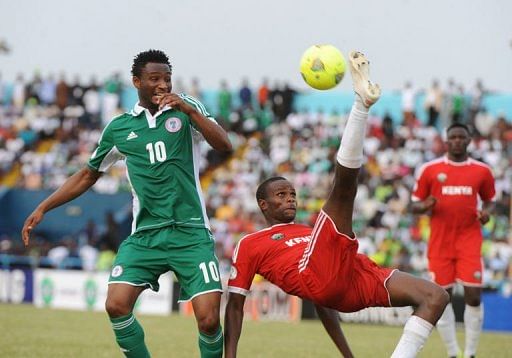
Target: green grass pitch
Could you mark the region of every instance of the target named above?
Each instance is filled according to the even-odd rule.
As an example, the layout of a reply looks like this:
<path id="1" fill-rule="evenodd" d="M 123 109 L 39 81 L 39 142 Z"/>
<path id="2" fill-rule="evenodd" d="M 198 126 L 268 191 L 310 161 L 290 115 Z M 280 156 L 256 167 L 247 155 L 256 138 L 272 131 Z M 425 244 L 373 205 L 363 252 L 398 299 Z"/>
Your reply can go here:
<path id="1" fill-rule="evenodd" d="M 0 357 L 19 358 L 57 357 L 78 358 L 123 357 L 114 340 L 106 313 L 39 309 L 29 305 L 18 305 L 0 304 Z M 244 325 L 243 332 L 239 345 L 239 357 L 339 357 L 334 346 L 330 341 L 319 321 L 303 321 L 299 323 L 256 322 L 246 321 Z M 154 358 L 165 357 L 198 357 L 197 338 L 194 320 L 176 315 L 166 316 L 141 316 L 137 317 L 145 329 L 147 343 Z M 389 357 L 402 332 L 401 327 L 391 327 L 376 325 L 342 324 L 343 328 L 356 357 Z M 512 357 L 512 335 L 500 333 L 483 333 L 478 353 L 478 357 Z M 419 357 L 446 357 L 445 352 L 437 332 L 434 331 Z M 459 343 L 463 343 L 463 330 L 459 330 Z"/>

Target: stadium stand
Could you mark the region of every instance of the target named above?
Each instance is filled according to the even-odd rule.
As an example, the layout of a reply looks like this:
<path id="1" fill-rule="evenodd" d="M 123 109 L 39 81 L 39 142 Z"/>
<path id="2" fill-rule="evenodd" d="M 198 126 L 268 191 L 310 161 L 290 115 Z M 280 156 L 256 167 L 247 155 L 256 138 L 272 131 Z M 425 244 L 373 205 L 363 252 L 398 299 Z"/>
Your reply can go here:
<path id="1" fill-rule="evenodd" d="M 408 85 L 401 92 L 386 93 L 372 113 L 365 148 L 367 159 L 360 177 L 354 226 L 360 241 L 360 249 L 381 265 L 398 268 L 420 275 L 426 275 L 425 243 L 429 233 L 429 217 L 415 217 L 407 211 L 416 167 L 444 153 L 441 128 L 455 120 L 470 124 L 475 131 L 471 153 L 492 167 L 496 176 L 497 208 L 492 220 L 484 227 L 485 284 L 498 290 L 512 278 L 510 219 L 512 168 L 512 96 L 488 92 L 480 82 L 468 93 L 454 84 L 442 90 L 434 84 L 423 92 Z M 107 269 L 121 238 L 130 230 L 130 212 L 120 204 L 116 207 L 104 206 L 97 216 L 90 218 L 75 212 L 73 225 L 61 225 L 60 230 L 39 232 L 38 244 L 26 253 L 19 238 L 20 222 L 36 203 L 25 194 L 57 189 L 70 174 L 86 163 L 100 136 L 102 127 L 110 117 L 131 107 L 135 97 L 133 90 L 122 85 L 119 75 L 114 75 L 101 85 L 94 79 L 84 87 L 78 78 L 69 84 L 63 75 L 59 81 L 37 75 L 27 83 L 20 74 L 13 84 L 0 83 L 0 213 L 0 260 L 4 266 L 14 262 L 30 262 L 30 266 Z M 298 221 L 312 223 L 331 182 L 333 158 L 353 94 L 327 93 L 298 93 L 287 85 L 270 87 L 267 80 L 254 90 L 246 85 L 238 91 L 230 90 L 226 83 L 218 90 L 202 91 L 195 80 L 193 91 L 227 129 L 236 151 L 230 158 L 219 157 L 205 145 L 203 149 L 206 159 L 201 166 L 202 180 L 221 265 L 227 271 L 234 244 L 246 233 L 264 226 L 254 200 L 250 200 L 260 180 L 272 174 L 284 175 L 296 184 L 299 197 Z M 95 200 L 129 204 L 129 188 L 123 163 L 119 163 L 94 186 Z M 22 201 L 14 215 L 7 203 Z M 117 212 L 107 221 L 102 218 L 109 209 Z M 116 238 L 112 238 L 112 225 L 118 225 Z M 63 209 L 62 215 L 70 215 L 69 209 Z M 187 90 L 180 80 L 180 90 Z M 18 221 L 9 219 L 18 214 Z M 119 201 L 110 200 L 117 194 Z"/>

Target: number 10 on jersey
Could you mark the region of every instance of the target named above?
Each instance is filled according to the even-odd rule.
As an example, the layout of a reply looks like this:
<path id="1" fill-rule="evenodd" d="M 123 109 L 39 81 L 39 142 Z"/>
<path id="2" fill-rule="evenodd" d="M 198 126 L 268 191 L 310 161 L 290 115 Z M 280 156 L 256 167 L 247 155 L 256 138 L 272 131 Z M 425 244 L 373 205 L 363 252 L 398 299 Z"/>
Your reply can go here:
<path id="1" fill-rule="evenodd" d="M 165 145 L 163 141 L 158 141 L 153 144 L 154 143 L 148 143 L 146 146 L 146 150 L 148 151 L 149 155 L 149 159 L 151 164 L 155 164 L 155 159 L 159 162 L 164 162 L 166 159 L 166 150 Z"/>

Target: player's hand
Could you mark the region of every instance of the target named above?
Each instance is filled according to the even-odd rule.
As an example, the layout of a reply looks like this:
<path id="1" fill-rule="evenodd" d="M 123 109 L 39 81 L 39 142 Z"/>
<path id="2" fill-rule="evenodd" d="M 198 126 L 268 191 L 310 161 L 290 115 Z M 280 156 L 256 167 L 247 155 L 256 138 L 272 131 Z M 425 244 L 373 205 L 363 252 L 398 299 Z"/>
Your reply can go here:
<path id="1" fill-rule="evenodd" d="M 25 246 L 28 246 L 30 238 L 31 231 L 40 223 L 43 218 L 44 214 L 43 212 L 36 209 L 25 221 L 22 230 L 22 239 Z"/>
<path id="2" fill-rule="evenodd" d="M 194 111 L 196 109 L 190 105 L 183 100 L 180 96 L 174 93 L 167 93 L 158 97 L 159 110 L 167 105 L 188 115 Z"/>
<path id="3" fill-rule="evenodd" d="M 425 212 L 426 211 L 432 209 L 435 205 L 437 201 L 436 197 L 430 196 L 429 197 L 425 199 L 423 203 Z"/>
<path id="4" fill-rule="evenodd" d="M 490 220 L 490 215 L 484 210 L 480 210 L 482 211 L 477 211 L 477 218 L 483 226 L 484 225 Z"/>

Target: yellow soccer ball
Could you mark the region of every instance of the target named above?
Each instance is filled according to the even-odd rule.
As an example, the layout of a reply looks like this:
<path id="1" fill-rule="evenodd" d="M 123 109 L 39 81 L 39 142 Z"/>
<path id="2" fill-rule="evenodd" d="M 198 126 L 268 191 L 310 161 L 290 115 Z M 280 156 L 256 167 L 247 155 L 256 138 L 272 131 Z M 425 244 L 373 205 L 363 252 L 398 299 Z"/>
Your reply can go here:
<path id="1" fill-rule="evenodd" d="M 310 86 L 316 89 L 325 90 L 333 88 L 341 82 L 344 76 L 346 68 L 346 64 L 345 59 L 341 52 L 335 47 L 328 44 L 322 45 L 315 45 L 308 48 L 302 56 L 300 63 L 300 72 L 305 82 Z"/>

